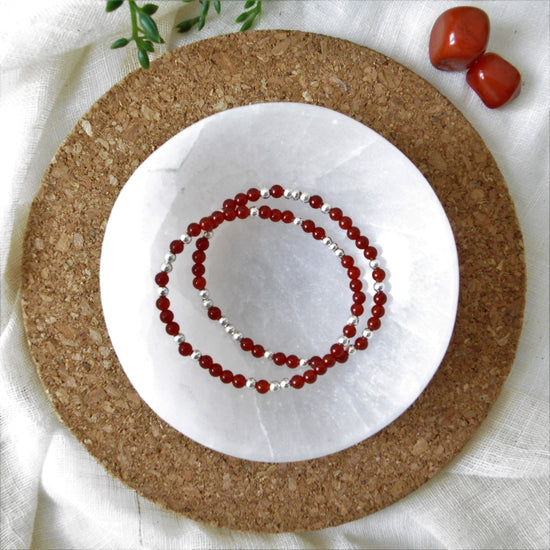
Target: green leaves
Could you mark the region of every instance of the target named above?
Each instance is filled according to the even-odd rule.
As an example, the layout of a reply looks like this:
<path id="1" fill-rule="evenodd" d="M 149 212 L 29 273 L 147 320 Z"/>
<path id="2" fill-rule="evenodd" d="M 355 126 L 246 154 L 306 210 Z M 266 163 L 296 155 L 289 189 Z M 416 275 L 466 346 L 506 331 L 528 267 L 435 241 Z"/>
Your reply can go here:
<path id="1" fill-rule="evenodd" d="M 110 12 L 114 11 L 120 7 L 123 4 L 124 0 L 107 0 L 106 8 L 106 12 Z"/>
<path id="2" fill-rule="evenodd" d="M 123 47 L 127 45 L 130 41 L 130 40 L 125 38 L 121 38 L 117 40 L 110 46 L 111 49 L 115 49 Z"/>
<path id="3" fill-rule="evenodd" d="M 245 11 L 240 14 L 236 19 L 235 23 L 242 23 L 240 30 L 243 32 L 251 28 L 256 19 L 261 17 L 262 9 L 262 0 L 247 0 L 244 5 Z"/>
<path id="4" fill-rule="evenodd" d="M 146 13 L 141 9 L 138 8 L 138 17 L 146 37 L 151 41 L 157 43 L 164 43 L 164 41 L 161 37 L 158 30 L 157 26 L 154 20 Z M 152 4 L 147 4 L 150 6 Z"/>

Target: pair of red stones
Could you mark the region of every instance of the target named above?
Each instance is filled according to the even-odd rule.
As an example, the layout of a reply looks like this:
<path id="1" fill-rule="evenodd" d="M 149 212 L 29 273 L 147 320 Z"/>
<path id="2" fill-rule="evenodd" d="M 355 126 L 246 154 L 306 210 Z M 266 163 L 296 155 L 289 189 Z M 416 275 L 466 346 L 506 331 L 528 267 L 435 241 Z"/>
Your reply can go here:
<path id="1" fill-rule="evenodd" d="M 286 190 L 275 184 L 269 190 L 253 188 L 224 201 L 221 210 L 215 211 L 210 215 L 188 225 L 186 235 L 170 243 L 170 252 L 167 256 L 167 261 L 155 278 L 161 294 L 156 303 L 160 313 L 160 320 L 166 324 L 166 332 L 176 338 L 181 356 L 191 356 L 214 377 L 237 388 L 253 387 L 261 394 L 287 387 L 298 389 L 315 381 L 337 363 L 346 363 L 350 354 L 368 348 L 368 336 L 380 328 L 387 296 L 383 291 L 385 272 L 378 265 L 376 248 L 371 247 L 368 239 L 339 208 L 330 208 L 319 195 L 310 196 L 298 191 Z M 184 251 L 185 245 L 198 236 L 193 254 L 193 285 L 197 290 L 206 292 L 205 261 L 211 233 L 223 223 L 253 216 L 276 222 L 299 225 L 316 240 L 322 241 L 340 258 L 342 266 L 346 268 L 353 294 L 353 304 L 350 308 L 355 322 L 346 324 L 343 330 L 345 346 L 341 341 L 330 345 L 330 352 L 321 357 L 316 355 L 306 361 L 293 354 L 267 352 L 262 344 L 256 344 L 250 337 L 239 337 L 240 347 L 257 358 L 266 357 L 271 359 L 275 365 L 288 367 L 294 369 L 304 363 L 310 367 L 305 372 L 279 382 L 257 381 L 225 369 L 208 355 L 203 355 L 185 340 L 170 308 L 170 301 L 167 297 L 169 277 L 176 256 Z M 308 203 L 314 209 L 320 209 L 339 225 L 346 235 L 371 263 L 372 275 L 375 284 L 374 305 L 364 333 L 352 344 L 348 341 L 357 334 L 356 324 L 363 313 L 366 296 L 362 289 L 361 273 L 352 256 L 346 254 L 326 234 L 325 230 L 310 220 L 300 220 L 289 210 L 281 210 L 264 205 L 258 208 L 248 206 L 248 202 L 255 202 L 262 198 L 279 198 L 283 197 Z M 223 320 L 221 310 L 206 297 L 208 304 L 208 317 L 215 321 Z"/>

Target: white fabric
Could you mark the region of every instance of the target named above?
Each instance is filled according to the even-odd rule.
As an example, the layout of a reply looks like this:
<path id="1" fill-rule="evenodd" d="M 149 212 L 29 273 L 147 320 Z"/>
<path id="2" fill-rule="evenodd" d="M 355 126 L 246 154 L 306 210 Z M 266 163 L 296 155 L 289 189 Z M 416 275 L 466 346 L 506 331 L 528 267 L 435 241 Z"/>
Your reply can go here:
<path id="1" fill-rule="evenodd" d="M 426 41 L 435 18 L 456 2 L 412 1 L 266 1 L 260 28 L 298 29 L 342 37 L 384 53 L 429 80 L 461 110 L 487 143 L 508 183 L 524 234 L 528 275 L 527 305 L 523 333 L 513 370 L 495 407 L 464 451 L 433 480 L 395 505 L 358 521 L 338 527 L 305 534 L 258 535 L 213 528 L 170 513 L 140 497 L 104 471 L 59 422 L 36 375 L 25 341 L 19 302 L 21 245 L 30 205 L 53 154 L 81 116 L 106 91 L 137 65 L 133 48 L 112 51 L 107 46 L 128 31 L 127 7 L 106 16 L 104 0 L 0 0 L 3 23 L 0 27 L 0 136 L 2 197 L 0 204 L 1 333 L 0 338 L 0 547 L 4 549 L 47 548 L 548 548 L 550 544 L 548 331 L 549 217 L 549 2 L 468 2 L 483 8 L 491 17 L 492 29 L 489 48 L 512 62 L 523 74 L 523 91 L 519 98 L 501 110 L 487 110 L 467 85 L 463 74 L 441 73 L 429 65 Z M 156 19 L 167 42 L 157 53 L 200 39 L 237 30 L 233 22 L 244 2 L 225 0 L 221 17 L 212 17 L 203 31 L 181 36 L 173 31 L 174 24 L 197 10 L 176 0 L 163 2 Z"/>

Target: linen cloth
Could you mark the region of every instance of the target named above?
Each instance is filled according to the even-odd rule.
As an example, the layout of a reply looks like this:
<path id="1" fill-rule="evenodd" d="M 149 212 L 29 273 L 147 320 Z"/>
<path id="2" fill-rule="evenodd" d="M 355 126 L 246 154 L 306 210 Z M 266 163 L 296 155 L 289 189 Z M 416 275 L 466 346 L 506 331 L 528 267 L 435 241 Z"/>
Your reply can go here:
<path id="1" fill-rule="evenodd" d="M 462 453 L 431 481 L 394 505 L 356 522 L 315 532 L 264 535 L 213 528 L 169 512 L 142 498 L 104 471 L 58 420 L 37 376 L 26 345 L 20 307 L 20 268 L 22 240 L 32 199 L 55 152 L 81 116 L 105 92 L 138 65 L 134 47 L 111 51 L 108 46 L 116 39 L 130 33 L 127 6 L 106 15 L 104 0 L 0 0 L 3 22 L 0 32 L 1 199 L 0 204 L 1 333 L 0 338 L 0 545 L 1 549 L 88 548 L 546 548 L 550 547 L 548 330 L 549 216 L 549 3 L 545 1 L 468 2 L 485 10 L 492 21 L 489 48 L 514 64 L 523 75 L 523 92 L 513 103 L 498 110 L 488 110 L 467 85 L 463 73 L 444 73 L 433 69 L 428 60 L 428 36 L 437 16 L 458 2 L 313 0 L 264 1 L 264 15 L 256 28 L 304 30 L 344 38 L 386 54 L 428 80 L 457 106 L 482 136 L 502 171 L 515 204 L 525 240 L 528 281 L 525 321 L 516 361 L 496 405 Z M 155 18 L 166 41 L 153 57 L 192 41 L 239 30 L 233 22 L 243 8 L 243 1 L 223 0 L 221 16 L 211 16 L 205 28 L 182 36 L 173 30 L 176 23 L 196 13 L 197 6 L 164 0 Z"/>

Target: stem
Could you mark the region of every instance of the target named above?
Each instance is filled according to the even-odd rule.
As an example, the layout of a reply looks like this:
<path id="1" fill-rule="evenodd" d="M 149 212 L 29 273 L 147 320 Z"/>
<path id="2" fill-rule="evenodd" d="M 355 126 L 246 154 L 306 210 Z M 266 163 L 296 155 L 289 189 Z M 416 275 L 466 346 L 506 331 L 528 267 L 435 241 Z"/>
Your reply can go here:
<path id="1" fill-rule="evenodd" d="M 137 7 L 135 3 L 135 0 L 128 0 L 130 9 L 132 26 L 132 39 L 137 42 L 138 38 L 139 38 L 138 34 L 137 11 Z"/>

